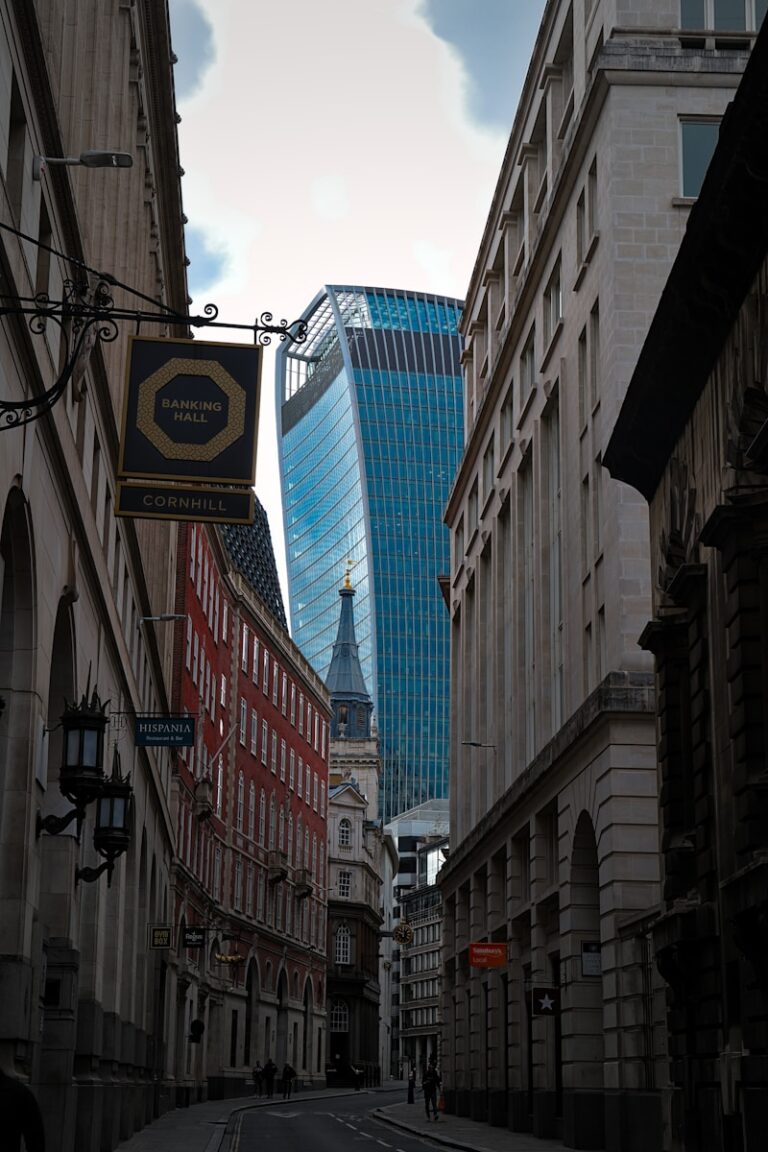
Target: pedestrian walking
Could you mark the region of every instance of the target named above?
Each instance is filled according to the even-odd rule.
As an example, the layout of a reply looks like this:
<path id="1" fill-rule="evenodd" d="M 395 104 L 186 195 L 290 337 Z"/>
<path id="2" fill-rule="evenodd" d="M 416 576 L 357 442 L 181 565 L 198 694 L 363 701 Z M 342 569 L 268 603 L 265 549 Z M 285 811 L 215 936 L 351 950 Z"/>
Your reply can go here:
<path id="1" fill-rule="evenodd" d="M 409 1068 L 408 1077 L 408 1091 L 407 1102 L 412 1105 L 415 1101 L 416 1068 L 414 1064 L 411 1064 Z"/>
<path id="2" fill-rule="evenodd" d="M 268 1098 L 272 1098 L 274 1091 L 274 1083 L 277 1072 L 277 1067 L 270 1057 L 263 1069 L 263 1077 L 266 1090 L 266 1094 Z"/>
<path id="3" fill-rule="evenodd" d="M 430 1108 L 432 1112 L 432 1117 L 436 1122 L 438 1119 L 437 1094 L 441 1084 L 441 1079 L 435 1065 L 430 1062 L 423 1072 L 422 1081 L 422 1088 L 424 1095 L 425 1107 L 427 1120 L 430 1120 Z"/>
<path id="4" fill-rule="evenodd" d="M 20 1152 L 22 1137 L 27 1152 L 45 1152 L 45 1137 L 40 1109 L 34 1094 L 24 1083 L 0 1070 L 0 1115 L 3 1129 L 2 1146 L 4 1152 Z"/>
<path id="5" fill-rule="evenodd" d="M 282 1071 L 282 1077 L 283 1099 L 290 1099 L 293 1079 L 297 1076 L 293 1067 L 286 1061 Z"/>
<path id="6" fill-rule="evenodd" d="M 254 1088 L 254 1095 L 262 1096 L 263 1088 L 263 1082 L 264 1070 L 260 1061 L 256 1061 L 256 1064 L 253 1066 L 252 1073 Z"/>

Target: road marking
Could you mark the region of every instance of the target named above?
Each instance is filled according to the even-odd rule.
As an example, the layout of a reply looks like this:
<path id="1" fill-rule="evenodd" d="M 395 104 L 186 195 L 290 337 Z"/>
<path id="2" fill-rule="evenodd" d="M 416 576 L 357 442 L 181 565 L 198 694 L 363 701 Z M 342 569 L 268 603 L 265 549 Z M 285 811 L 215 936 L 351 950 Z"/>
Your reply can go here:
<path id="1" fill-rule="evenodd" d="M 391 1146 L 387 1143 L 382 1140 L 378 1139 L 377 1138 L 377 1143 L 385 1147 L 390 1148 Z"/>

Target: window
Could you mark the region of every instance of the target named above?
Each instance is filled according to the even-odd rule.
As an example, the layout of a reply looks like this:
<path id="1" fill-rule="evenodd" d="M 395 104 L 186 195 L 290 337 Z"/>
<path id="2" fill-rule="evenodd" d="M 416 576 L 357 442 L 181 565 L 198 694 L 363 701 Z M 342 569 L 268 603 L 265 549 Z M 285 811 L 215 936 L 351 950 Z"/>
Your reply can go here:
<path id="1" fill-rule="evenodd" d="M 269 832 L 268 847 L 271 852 L 275 849 L 276 839 L 276 801 L 274 792 L 273 791 L 270 798 L 269 819 Z"/>
<path id="2" fill-rule="evenodd" d="M 350 820 L 345 817 L 339 821 L 338 832 L 338 845 L 341 847 L 350 847 L 352 842 L 352 828 Z"/>
<path id="3" fill-rule="evenodd" d="M 277 706 L 278 702 L 279 672 L 279 666 L 277 661 L 273 661 L 273 668 L 272 693 L 272 701 L 273 705 Z"/>
<path id="4" fill-rule="evenodd" d="M 253 864 L 249 863 L 247 869 L 246 892 L 246 905 L 245 910 L 247 915 L 253 917 L 253 906 L 254 868 Z"/>
<path id="5" fill-rule="evenodd" d="M 698 31 L 709 30 L 724 32 L 742 32 L 748 30 L 758 31 L 768 11 L 768 0 L 754 0 L 754 4 L 749 0 L 681 0 L 681 28 Z"/>
<path id="6" fill-rule="evenodd" d="M 461 567 L 464 561 L 465 548 L 464 529 L 464 520 L 462 516 L 458 522 L 454 536 L 454 567 L 456 571 Z"/>
<path id="7" fill-rule="evenodd" d="M 271 747 L 271 762 L 270 767 L 273 774 L 277 774 L 277 758 L 278 738 L 277 733 L 273 728 L 272 732 Z"/>
<path id="8" fill-rule="evenodd" d="M 281 739 L 280 750 L 280 780 L 285 783 L 286 771 L 286 741 Z"/>
<path id="9" fill-rule="evenodd" d="M 241 696 L 240 705 L 239 738 L 239 742 L 244 747 L 246 743 L 247 711 L 247 703 L 245 698 Z"/>
<path id="10" fill-rule="evenodd" d="M 192 582 L 194 583 L 195 577 L 195 562 L 196 540 L 196 526 L 193 524 L 190 538 L 191 542 L 190 565 L 189 575 Z"/>
<path id="11" fill-rule="evenodd" d="M 491 437 L 483 457 L 483 499 L 485 503 L 493 490 L 495 481 L 495 434 L 492 433 Z"/>
<path id="12" fill-rule="evenodd" d="M 251 755 L 256 756 L 257 754 L 258 728 L 258 715 L 255 709 L 251 709 L 251 725 L 250 748 Z"/>
<path id="13" fill-rule="evenodd" d="M 241 666 L 243 671 L 248 672 L 249 641 L 249 631 L 247 626 L 244 622 L 242 625 L 241 642 Z"/>
<path id="14" fill-rule="evenodd" d="M 476 478 L 469 492 L 467 508 L 467 526 L 470 539 L 474 536 L 478 526 L 479 511 L 478 508 L 478 486 Z"/>
<path id="15" fill-rule="evenodd" d="M 314 812 L 318 810 L 319 782 L 318 774 L 315 772 L 313 775 L 313 806 Z"/>
<path id="16" fill-rule="evenodd" d="M 311 773 L 310 766 L 307 762 L 305 766 L 305 794 L 304 798 L 307 805 L 311 805 Z"/>
<path id="17" fill-rule="evenodd" d="M 296 858 L 295 867 L 299 870 L 302 866 L 302 828 L 303 828 L 301 816 L 299 816 L 297 822 L 296 849 Z"/>
<path id="18" fill-rule="evenodd" d="M 559 257 L 544 293 L 544 348 L 546 353 L 562 319 L 562 300 L 561 263 Z"/>
<path id="19" fill-rule="evenodd" d="M 325 782 L 321 780 L 320 787 L 320 812 L 321 818 L 325 818 L 325 794 Z"/>
<path id="20" fill-rule="evenodd" d="M 284 671 L 282 674 L 281 695 L 281 710 L 283 715 L 287 715 L 288 689 L 288 682 L 287 675 Z"/>
<path id="21" fill-rule="evenodd" d="M 279 812 L 278 829 L 278 848 L 282 853 L 285 849 L 285 812 L 282 805 Z"/>
<path id="22" fill-rule="evenodd" d="M 698 197 L 702 184 L 717 143 L 719 128 L 719 121 L 711 120 L 682 120 L 681 125 L 681 148 L 682 164 L 681 169 L 682 193 L 683 197 Z"/>
<path id="23" fill-rule="evenodd" d="M 199 657 L 199 639 L 196 633 L 194 635 L 193 653 L 192 676 L 193 684 L 197 685 Z"/>
<path id="24" fill-rule="evenodd" d="M 292 682 L 291 686 L 290 699 L 290 722 L 292 726 L 295 726 L 296 720 L 296 686 Z"/>
<path id="25" fill-rule="evenodd" d="M 303 798 L 303 758 L 299 756 L 298 764 L 297 793 L 299 798 Z"/>
<path id="26" fill-rule="evenodd" d="M 533 326 L 525 343 L 520 360 L 520 372 L 521 406 L 522 407 L 534 389 L 536 380 L 535 359 L 535 326 Z"/>
<path id="27" fill-rule="evenodd" d="M 595 156 L 590 166 L 587 179 L 587 205 L 588 215 L 589 237 L 590 242 L 597 234 L 598 179 L 597 174 L 597 161 Z"/>
<path id="28" fill-rule="evenodd" d="M 228 603 L 224 600 L 222 615 L 222 641 L 226 644 L 228 641 Z"/>
<path id="29" fill-rule="evenodd" d="M 243 773 L 240 771 L 238 779 L 236 817 L 235 827 L 237 832 L 242 832 L 243 826 L 244 804 L 244 780 Z"/>
<path id="30" fill-rule="evenodd" d="M 265 766 L 268 762 L 268 724 L 265 718 L 262 721 L 262 732 L 261 755 L 261 761 Z"/>
<path id="31" fill-rule="evenodd" d="M 331 1032 L 349 1032 L 349 1013 L 347 1005 L 342 1001 L 337 1000 L 332 1002 L 330 1014 L 330 1019 L 329 1028 Z"/>
<path id="32" fill-rule="evenodd" d="M 595 301 L 590 313 L 589 324 L 589 387 L 590 401 L 593 411 L 599 401 L 600 397 L 600 374 L 599 370 L 600 350 L 600 334 L 599 301 Z"/>
<path id="33" fill-rule="evenodd" d="M 254 684 L 258 685 L 259 677 L 260 644 L 258 639 L 254 634 L 252 646 L 252 679 Z"/>
<path id="34" fill-rule="evenodd" d="M 507 450 L 512 444 L 514 436 L 514 385 L 510 384 L 502 405 L 500 413 L 500 455 L 503 457 Z"/>
<path id="35" fill-rule="evenodd" d="M 259 818 L 259 842 L 260 846 L 264 847 L 265 839 L 266 807 L 266 800 L 264 788 L 262 789 L 260 793 Z"/>
<path id="36" fill-rule="evenodd" d="M 341 925 L 337 930 L 335 936 L 335 943 L 334 958 L 336 964 L 349 964 L 351 961 L 351 938 L 349 928 L 345 925 Z M 340 1030 L 334 1029 L 332 1023 L 331 1030 Z"/>
<path id="37" fill-rule="evenodd" d="M 298 728 L 299 734 L 303 735 L 304 731 L 304 694 L 300 692 L 299 699 Z"/>
<path id="38" fill-rule="evenodd" d="M 255 785 L 252 780 L 249 785 L 248 816 L 248 824 L 247 835 L 253 841 L 255 833 L 255 812 L 256 794 Z"/>
<path id="39" fill-rule="evenodd" d="M 579 404 L 579 428 L 584 429 L 587 423 L 587 397 L 588 393 L 587 378 L 588 363 L 587 356 L 587 331 L 586 326 L 580 333 L 578 341 L 577 368 Z"/>
<path id="40" fill-rule="evenodd" d="M 217 844 L 215 851 L 214 876 L 214 882 L 213 886 L 214 892 L 214 900 L 220 901 L 221 893 L 221 878 L 222 856 L 222 848 Z"/>
<path id="41" fill-rule="evenodd" d="M 241 906 L 242 882 L 242 860 L 238 857 L 235 862 L 234 879 L 234 886 L 233 905 L 236 910 L 240 910 Z"/>
<path id="42" fill-rule="evenodd" d="M 317 835 L 313 833 L 312 840 L 312 848 L 311 869 L 313 881 L 317 883 Z"/>
<path id="43" fill-rule="evenodd" d="M 287 853 L 289 865 L 293 866 L 293 831 L 294 833 L 293 817 L 291 813 L 289 813 L 288 818 L 287 841 Z"/>
<path id="44" fill-rule="evenodd" d="M 348 871 L 340 871 L 338 874 L 338 893 L 339 898 L 345 899 L 349 898 L 351 890 L 351 873 Z"/>
<path id="45" fill-rule="evenodd" d="M 257 919 L 262 920 L 264 919 L 264 904 L 265 882 L 264 872 L 260 869 L 258 874 L 257 887 L 257 909 L 256 911 Z"/>
<path id="46" fill-rule="evenodd" d="M 296 757 L 295 750 L 291 748 L 289 758 L 289 787 L 292 792 L 295 788 L 295 779 Z"/>
<path id="47" fill-rule="evenodd" d="M 216 786 L 216 791 L 215 810 L 217 816 L 221 816 L 223 803 L 223 759 L 220 755 L 218 759 Z"/>
<path id="48" fill-rule="evenodd" d="M 226 677 L 222 673 L 220 683 L 220 703 L 222 707 L 226 706 Z"/>
<path id="49" fill-rule="evenodd" d="M 576 258 L 577 268 L 583 264 L 585 260 L 588 242 L 586 232 L 586 195 L 585 190 L 582 190 L 577 201 L 576 212 Z"/>
<path id="50" fill-rule="evenodd" d="M 186 652 L 185 661 L 186 667 L 189 671 L 191 664 L 192 638 L 193 631 L 192 626 L 192 620 L 190 616 L 187 617 L 186 640 Z"/>

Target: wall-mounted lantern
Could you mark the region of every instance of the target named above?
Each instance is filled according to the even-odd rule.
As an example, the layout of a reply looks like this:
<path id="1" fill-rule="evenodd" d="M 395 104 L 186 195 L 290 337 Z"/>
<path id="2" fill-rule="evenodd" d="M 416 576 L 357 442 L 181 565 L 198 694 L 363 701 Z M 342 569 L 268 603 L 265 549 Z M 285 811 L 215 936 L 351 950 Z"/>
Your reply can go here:
<path id="1" fill-rule="evenodd" d="M 103 762 L 104 735 L 108 720 L 106 710 L 109 702 L 101 703 L 96 688 L 88 700 L 88 686 L 80 704 L 67 705 L 61 717 L 63 754 L 59 777 L 59 787 L 62 794 L 74 804 L 74 809 L 62 816 L 49 815 L 44 818 L 38 813 L 37 822 L 37 837 L 43 832 L 53 835 L 61 833 L 73 820 L 77 820 L 77 840 L 79 840 L 86 807 L 99 796 L 104 783 Z"/>
<path id="2" fill-rule="evenodd" d="M 95 881 L 103 872 L 107 872 L 108 887 L 110 885 L 115 860 L 127 850 L 131 837 L 131 813 L 133 793 L 129 777 L 121 776 L 119 755 L 115 746 L 112 775 L 103 782 L 98 798 L 93 839 L 94 848 L 105 860 L 98 868 L 77 868 L 75 875 L 76 883 L 80 881 L 89 882 Z"/>

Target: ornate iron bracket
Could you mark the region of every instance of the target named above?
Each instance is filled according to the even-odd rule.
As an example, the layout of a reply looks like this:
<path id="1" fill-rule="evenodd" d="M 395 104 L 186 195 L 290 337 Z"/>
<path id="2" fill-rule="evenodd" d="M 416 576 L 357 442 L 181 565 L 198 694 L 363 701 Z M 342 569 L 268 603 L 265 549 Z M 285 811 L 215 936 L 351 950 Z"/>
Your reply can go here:
<path id="1" fill-rule="evenodd" d="M 306 340 L 307 322 L 303 320 L 274 322 L 273 314 L 265 311 L 251 324 L 222 322 L 218 318 L 218 308 L 213 304 L 206 304 L 202 314 L 183 314 L 156 303 L 135 290 L 121 284 L 108 274 L 99 273 L 95 287 L 86 279 L 65 281 L 62 300 L 51 300 L 45 293 L 30 297 L 0 296 L 0 307 L 0 317 L 8 315 L 29 316 L 28 327 L 33 335 L 43 335 L 49 323 L 57 325 L 65 342 L 66 353 L 64 366 L 57 380 L 47 391 L 20 401 L 0 400 L 0 431 L 30 423 L 50 411 L 64 393 L 81 356 L 89 354 L 96 341 L 113 342 L 119 334 L 118 322 L 133 322 L 138 328 L 144 323 L 196 328 L 224 328 L 252 332 L 254 343 L 264 346 L 271 344 L 273 337 L 298 343 Z M 116 307 L 110 290 L 116 285 L 147 301 L 151 307 L 139 308 Z"/>
<path id="2" fill-rule="evenodd" d="M 50 814 L 44 817 L 38 811 L 36 823 L 36 839 L 44 832 L 50 835 L 57 835 L 65 829 L 73 820 L 77 818 L 77 826 L 76 839 L 79 844 L 82 823 L 86 814 L 83 808 L 74 807 L 67 813 L 61 816 Z"/>
<path id="3" fill-rule="evenodd" d="M 91 867 L 76 868 L 75 875 L 75 884 L 77 885 L 80 881 L 87 882 L 95 882 L 105 871 L 108 872 L 108 886 L 111 886 L 111 879 L 114 866 L 114 859 L 106 859 L 102 864 L 95 868 Z"/>

